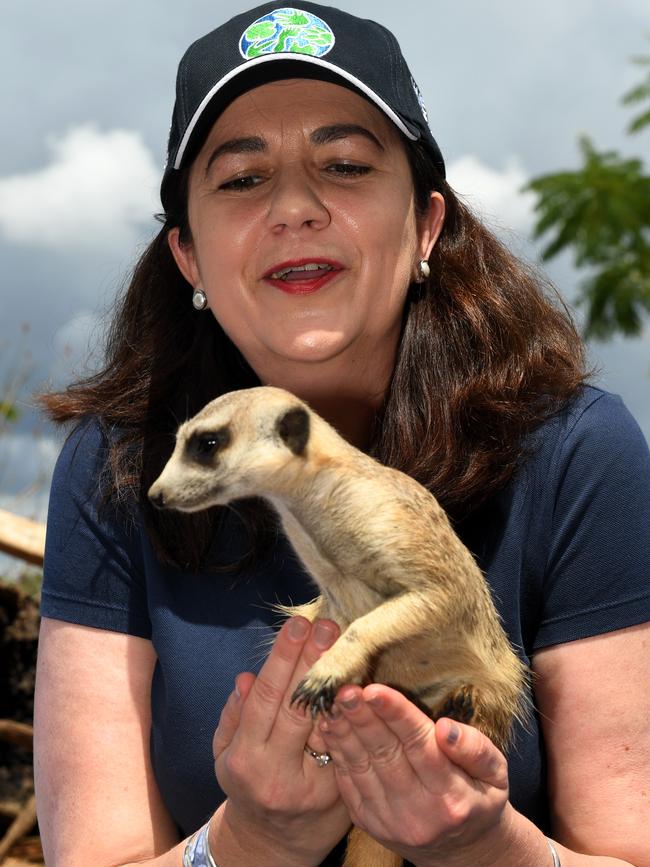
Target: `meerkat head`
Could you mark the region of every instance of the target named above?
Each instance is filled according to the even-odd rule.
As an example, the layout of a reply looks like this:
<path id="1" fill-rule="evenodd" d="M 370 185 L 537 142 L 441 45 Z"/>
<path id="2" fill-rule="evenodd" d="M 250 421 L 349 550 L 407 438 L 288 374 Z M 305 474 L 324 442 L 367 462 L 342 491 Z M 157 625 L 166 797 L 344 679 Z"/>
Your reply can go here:
<path id="1" fill-rule="evenodd" d="M 239 498 L 273 493 L 279 477 L 285 474 L 290 463 L 304 462 L 310 433 L 310 410 L 297 398 L 283 390 L 269 387 L 259 387 L 226 394 L 210 403 L 195 416 L 179 428 L 173 453 L 159 477 L 149 489 L 148 496 L 156 507 L 192 512 L 216 505 L 222 505 Z"/>

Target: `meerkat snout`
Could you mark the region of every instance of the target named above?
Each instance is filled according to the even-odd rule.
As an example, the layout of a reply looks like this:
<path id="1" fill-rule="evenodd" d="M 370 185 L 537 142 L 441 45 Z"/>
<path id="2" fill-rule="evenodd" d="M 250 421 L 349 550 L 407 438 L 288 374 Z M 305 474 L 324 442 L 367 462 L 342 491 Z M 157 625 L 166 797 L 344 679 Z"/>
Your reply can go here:
<path id="1" fill-rule="evenodd" d="M 162 490 L 153 491 L 153 485 L 148 494 L 149 499 L 154 506 L 156 508 L 161 510 L 165 508 L 164 493 Z"/>

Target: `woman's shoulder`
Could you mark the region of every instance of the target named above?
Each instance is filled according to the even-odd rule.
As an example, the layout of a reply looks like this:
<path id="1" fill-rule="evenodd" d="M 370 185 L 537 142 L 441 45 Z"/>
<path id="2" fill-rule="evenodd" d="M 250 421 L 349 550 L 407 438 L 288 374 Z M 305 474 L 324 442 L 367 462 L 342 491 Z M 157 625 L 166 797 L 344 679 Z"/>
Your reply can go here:
<path id="1" fill-rule="evenodd" d="M 106 477 L 111 446 L 120 436 L 119 430 L 107 424 L 101 417 L 94 415 L 83 416 L 70 430 L 65 438 L 56 463 L 53 478 L 53 486 L 64 484 L 69 487 L 74 482 L 100 483 Z"/>
<path id="2" fill-rule="evenodd" d="M 620 396 L 596 386 L 586 385 L 580 389 L 560 411 L 545 422 L 533 433 L 532 440 L 537 454 L 552 451 L 556 459 L 569 456 L 577 450 L 585 454 L 603 455 L 610 454 L 612 449 L 623 449 L 628 456 L 634 451 L 640 457 L 648 453 L 648 444 L 638 423 Z"/>
<path id="3" fill-rule="evenodd" d="M 80 419 L 68 433 L 63 444 L 54 469 L 50 491 L 50 505 L 48 511 L 48 525 L 50 529 L 65 516 L 80 511 L 84 513 L 91 511 L 95 514 L 132 530 L 135 524 L 139 523 L 139 509 L 132 492 L 126 491 L 116 491 L 111 468 L 111 446 L 120 435 L 117 429 L 107 424 L 102 418 L 92 415 Z"/>
<path id="4" fill-rule="evenodd" d="M 141 526 L 137 512 L 113 495 L 110 474 L 109 451 L 112 432 L 98 417 L 88 417 L 79 421 L 66 438 L 54 472 L 49 501 L 41 610 L 45 616 L 79 624 L 149 637 L 151 628 L 147 613 L 145 568 L 142 549 Z"/>
<path id="5" fill-rule="evenodd" d="M 618 520 L 612 504 L 635 501 L 640 511 L 647 515 L 650 505 L 650 448 L 641 428 L 621 397 L 596 386 L 585 386 L 557 413 L 540 425 L 525 442 L 519 470 L 503 493 L 507 502 L 514 503 L 525 514 L 534 516 L 540 526 L 547 521 L 549 527 L 563 515 L 573 516 L 577 507 L 594 509 L 599 500 L 610 521 Z"/>
<path id="6" fill-rule="evenodd" d="M 87 456 L 97 457 L 98 453 L 105 453 L 110 442 L 111 437 L 109 428 L 101 417 L 96 415 L 86 415 L 79 419 L 68 431 L 64 440 L 60 455 L 65 461 L 71 461 Z"/>

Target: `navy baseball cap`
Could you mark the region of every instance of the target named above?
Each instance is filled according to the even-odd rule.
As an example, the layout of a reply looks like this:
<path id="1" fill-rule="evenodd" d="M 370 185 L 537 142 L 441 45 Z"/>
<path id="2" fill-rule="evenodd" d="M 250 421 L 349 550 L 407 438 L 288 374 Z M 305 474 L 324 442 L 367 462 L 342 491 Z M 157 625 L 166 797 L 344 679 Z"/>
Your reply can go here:
<path id="1" fill-rule="evenodd" d="M 271 81 L 290 78 L 312 78 L 347 86 L 369 100 L 387 116 L 409 140 L 422 142 L 429 151 L 440 174 L 445 177 L 444 159 L 430 129 L 423 99 L 394 35 L 379 23 L 357 17 L 338 9 L 309 2 L 300 2 L 300 8 L 278 6 L 270 2 L 238 15 L 193 43 L 185 53 L 179 65 L 176 84 L 176 98 L 169 137 L 167 162 L 161 186 L 161 200 L 165 208 L 169 183 L 176 171 L 191 163 L 216 119 L 229 103 L 250 89 Z"/>

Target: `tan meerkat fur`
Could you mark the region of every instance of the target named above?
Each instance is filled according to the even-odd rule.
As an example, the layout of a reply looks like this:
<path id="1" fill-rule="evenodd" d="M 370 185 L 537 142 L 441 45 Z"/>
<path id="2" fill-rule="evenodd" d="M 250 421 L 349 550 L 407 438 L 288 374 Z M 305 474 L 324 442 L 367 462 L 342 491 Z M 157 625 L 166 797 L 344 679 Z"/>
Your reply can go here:
<path id="1" fill-rule="evenodd" d="M 314 602 L 285 611 L 312 619 L 332 618 L 342 628 L 339 639 L 308 671 L 292 698 L 315 713 L 329 710 L 339 688 L 348 683 L 382 682 L 400 689 L 435 719 L 446 714 L 476 726 L 503 750 L 507 747 L 513 719 L 525 717 L 526 669 L 509 644 L 482 573 L 433 496 L 409 476 L 386 467 L 349 444 L 332 427 L 296 397 L 278 388 L 260 387 L 231 393 L 215 400 L 179 428 L 174 452 L 148 495 L 157 506 L 191 512 L 252 495 L 264 497 L 276 508 L 291 544 L 322 594 Z M 354 828 L 344 867 L 389 867 L 402 861 Z"/>

